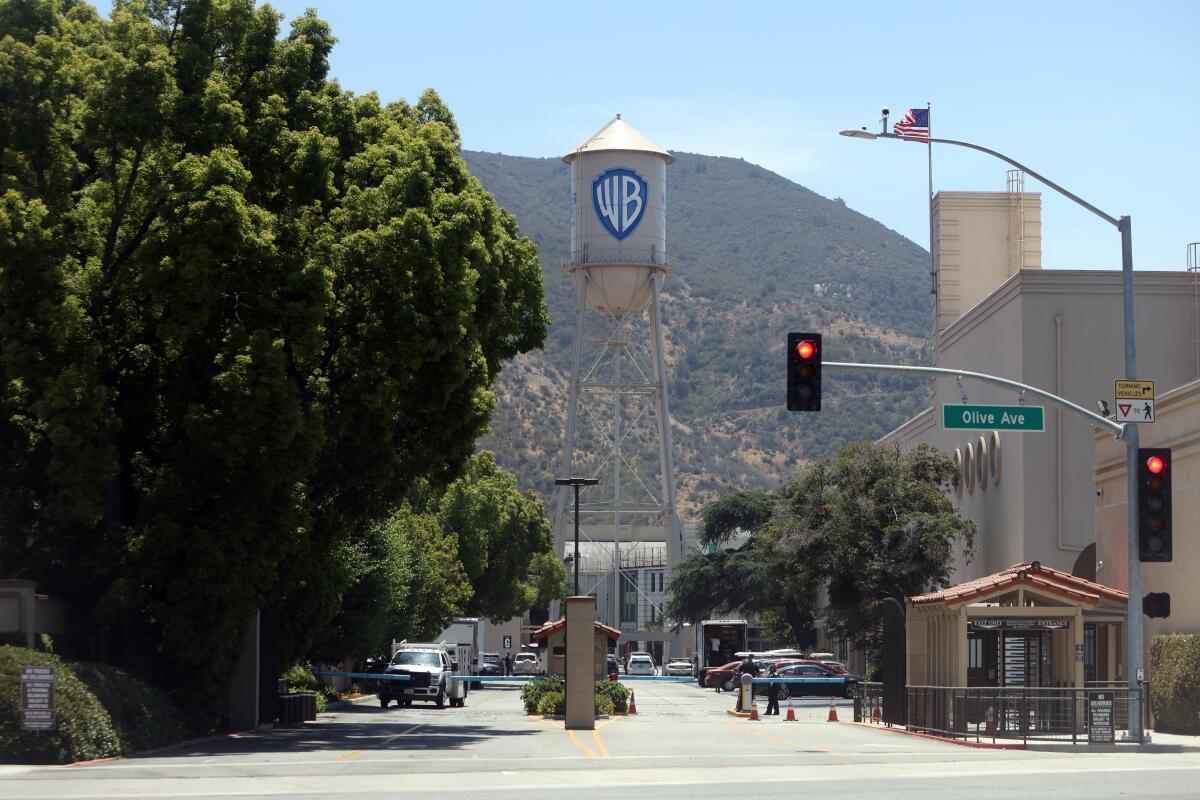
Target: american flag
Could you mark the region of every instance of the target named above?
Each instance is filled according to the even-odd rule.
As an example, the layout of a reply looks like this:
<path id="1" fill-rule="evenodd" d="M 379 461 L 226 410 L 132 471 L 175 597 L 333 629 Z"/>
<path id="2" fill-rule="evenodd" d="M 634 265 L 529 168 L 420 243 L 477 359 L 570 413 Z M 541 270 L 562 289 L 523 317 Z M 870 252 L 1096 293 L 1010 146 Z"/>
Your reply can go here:
<path id="1" fill-rule="evenodd" d="M 908 110 L 902 119 L 894 124 L 893 133 L 904 138 L 929 140 L 929 109 L 912 108 Z"/>

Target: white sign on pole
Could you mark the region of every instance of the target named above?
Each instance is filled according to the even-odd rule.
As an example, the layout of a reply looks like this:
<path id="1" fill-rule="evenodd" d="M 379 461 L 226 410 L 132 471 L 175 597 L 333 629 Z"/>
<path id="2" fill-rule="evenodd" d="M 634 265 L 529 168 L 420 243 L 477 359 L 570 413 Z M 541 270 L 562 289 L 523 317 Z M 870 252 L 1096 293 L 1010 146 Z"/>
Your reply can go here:
<path id="1" fill-rule="evenodd" d="M 1123 423 L 1153 423 L 1155 412 L 1155 399 L 1141 399 L 1137 400 L 1116 398 L 1115 403 L 1115 421 Z"/>

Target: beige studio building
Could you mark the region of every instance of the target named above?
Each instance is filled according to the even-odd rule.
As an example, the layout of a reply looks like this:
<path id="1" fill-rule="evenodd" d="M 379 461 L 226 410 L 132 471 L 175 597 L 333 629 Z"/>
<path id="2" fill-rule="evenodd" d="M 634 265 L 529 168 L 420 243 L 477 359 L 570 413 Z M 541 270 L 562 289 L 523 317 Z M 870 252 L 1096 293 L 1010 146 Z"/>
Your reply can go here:
<path id="1" fill-rule="evenodd" d="M 1040 194 L 1023 192 L 1018 178 L 1007 192 L 939 192 L 934 199 L 934 366 L 992 374 L 1052 392 L 1090 410 L 1101 400 L 1113 407 L 1113 381 L 1123 377 L 1122 277 L 1119 270 L 1050 270 L 1042 268 Z M 902 447 L 928 442 L 956 459 L 960 477 L 950 497 L 979 526 L 973 560 L 957 559 L 953 583 L 1001 584 L 1018 571 L 1013 566 L 1032 563 L 1102 585 L 1084 592 L 1084 607 L 1109 604 L 1125 587 L 1124 445 L 1097 431 L 1085 418 L 1046 405 L 1044 432 L 942 430 L 942 405 L 963 403 L 963 390 L 970 404 L 1009 405 L 1022 402 L 1014 391 L 980 383 L 939 378 L 932 381 L 932 406 L 883 438 Z M 1147 636 L 1164 631 L 1200 631 L 1200 548 L 1194 544 L 1200 525 L 1200 382 L 1200 350 L 1196 334 L 1200 300 L 1200 271 L 1147 271 L 1134 271 L 1138 377 L 1155 380 L 1159 399 L 1159 421 L 1142 427 L 1142 445 L 1174 447 L 1174 562 L 1143 566 L 1143 589 L 1172 592 L 1174 612 L 1169 620 L 1147 620 Z M 1085 679 L 1123 679 L 1124 641 L 1123 609 L 1113 607 L 1087 625 L 1081 616 L 1079 642 L 1086 642 Z M 1043 672 L 1031 668 L 1026 685 L 1050 685 L 1075 671 L 1047 663 Z M 965 631 L 953 628 L 952 642 L 968 673 Z M 975 605 L 995 604 L 1001 593 L 974 592 Z M 1048 632 L 1044 649 L 1052 651 Z"/>

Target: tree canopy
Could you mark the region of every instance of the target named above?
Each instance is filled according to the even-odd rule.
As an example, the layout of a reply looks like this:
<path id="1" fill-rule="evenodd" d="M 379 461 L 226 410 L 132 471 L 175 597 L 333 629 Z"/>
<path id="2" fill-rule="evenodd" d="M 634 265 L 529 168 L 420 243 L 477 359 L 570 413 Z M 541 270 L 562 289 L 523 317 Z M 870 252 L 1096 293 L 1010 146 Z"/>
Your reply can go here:
<path id="1" fill-rule="evenodd" d="M 449 484 L 466 463 L 495 403 L 489 387 L 507 358 L 542 345 L 547 321 L 535 248 L 465 168 L 453 115 L 431 90 L 414 105 L 352 95 L 326 76 L 334 36 L 311 10 L 280 35 L 281 15 L 250 0 L 116 0 L 108 20 L 76 0 L 0 0 L 0 427 L 0 568 L 95 609 L 95 630 L 122 630 L 122 653 L 207 707 L 222 695 L 245 620 L 256 608 L 273 607 L 284 622 L 284 652 L 298 655 L 337 609 L 364 553 L 378 552 L 390 529 L 424 530 L 424 517 L 395 513 L 416 481 Z"/>
<path id="2" fill-rule="evenodd" d="M 776 633 L 789 634 L 796 645 L 812 643 L 814 618 L 824 615 L 834 632 L 858 641 L 879 622 L 881 601 L 889 596 L 899 599 L 948 583 L 957 547 L 970 558 L 975 532 L 975 523 L 959 514 L 945 494 L 955 473 L 951 460 L 927 444 L 906 452 L 890 445 L 861 443 L 848 446 L 834 459 L 821 459 L 804 466 L 795 480 L 774 494 L 735 493 L 716 500 L 703 509 L 702 541 L 726 542 L 735 529 L 751 532 L 749 540 L 737 549 L 693 554 L 683 561 L 669 587 L 669 615 L 694 622 L 712 614 L 760 614 Z"/>

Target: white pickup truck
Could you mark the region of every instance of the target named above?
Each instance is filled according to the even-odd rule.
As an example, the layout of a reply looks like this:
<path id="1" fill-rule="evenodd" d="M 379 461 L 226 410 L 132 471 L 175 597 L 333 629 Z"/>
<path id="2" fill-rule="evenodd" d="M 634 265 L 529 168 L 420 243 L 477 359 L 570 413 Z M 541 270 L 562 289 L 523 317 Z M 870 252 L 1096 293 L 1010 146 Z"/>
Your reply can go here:
<path id="1" fill-rule="evenodd" d="M 393 655 L 383 674 L 408 676 L 408 681 L 381 681 L 379 696 L 381 708 L 387 708 L 390 701 L 395 700 L 399 706 L 410 706 L 414 700 L 431 701 L 439 708 L 444 708 L 447 702 L 453 707 L 464 707 L 468 689 L 465 681 L 456 681 L 451 678 L 459 669 L 459 649 L 463 650 L 468 664 L 470 656 L 468 648 L 443 643 L 424 643 L 392 642 Z"/>

